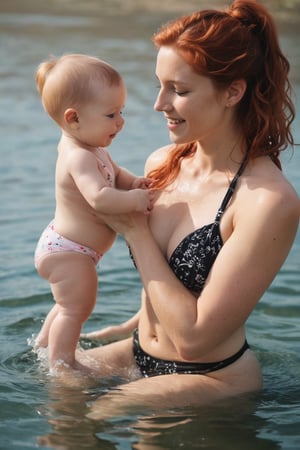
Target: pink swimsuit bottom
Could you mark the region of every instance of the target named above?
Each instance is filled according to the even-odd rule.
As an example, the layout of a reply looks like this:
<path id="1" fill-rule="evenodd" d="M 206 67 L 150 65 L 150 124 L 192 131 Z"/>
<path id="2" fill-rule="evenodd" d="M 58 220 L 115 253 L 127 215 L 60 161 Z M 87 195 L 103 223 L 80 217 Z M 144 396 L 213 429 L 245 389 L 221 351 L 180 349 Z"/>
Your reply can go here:
<path id="1" fill-rule="evenodd" d="M 88 247 L 68 239 L 57 233 L 54 229 L 53 220 L 46 228 L 43 232 L 40 238 L 35 251 L 35 267 L 37 268 L 40 259 L 46 255 L 57 252 L 75 252 L 83 254 L 91 257 L 96 265 L 97 265 L 102 256 L 94 250 Z"/>

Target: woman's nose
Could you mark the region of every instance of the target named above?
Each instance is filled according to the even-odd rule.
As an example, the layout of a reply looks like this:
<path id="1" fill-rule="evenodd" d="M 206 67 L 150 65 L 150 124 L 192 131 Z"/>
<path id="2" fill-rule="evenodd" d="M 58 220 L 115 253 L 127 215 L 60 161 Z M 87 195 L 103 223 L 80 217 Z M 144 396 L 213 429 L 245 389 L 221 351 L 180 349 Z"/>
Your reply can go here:
<path id="1" fill-rule="evenodd" d="M 161 95 L 160 92 L 157 96 L 157 97 L 154 104 L 154 110 L 158 111 L 162 111 L 161 102 Z"/>
<path id="2" fill-rule="evenodd" d="M 172 107 L 170 103 L 165 96 L 161 90 L 158 95 L 154 104 L 154 109 L 157 111 L 163 111 L 170 110 Z"/>

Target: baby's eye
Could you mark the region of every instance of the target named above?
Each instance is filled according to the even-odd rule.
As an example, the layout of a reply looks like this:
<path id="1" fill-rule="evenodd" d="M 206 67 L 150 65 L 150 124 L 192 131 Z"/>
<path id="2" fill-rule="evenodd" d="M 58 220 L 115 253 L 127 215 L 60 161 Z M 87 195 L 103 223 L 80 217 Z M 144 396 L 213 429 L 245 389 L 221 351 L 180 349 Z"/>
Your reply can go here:
<path id="1" fill-rule="evenodd" d="M 118 113 L 112 113 L 107 115 L 106 117 L 113 119 L 114 118 L 118 115 L 116 114 L 122 115 L 123 113 L 123 111 L 119 111 Z"/>

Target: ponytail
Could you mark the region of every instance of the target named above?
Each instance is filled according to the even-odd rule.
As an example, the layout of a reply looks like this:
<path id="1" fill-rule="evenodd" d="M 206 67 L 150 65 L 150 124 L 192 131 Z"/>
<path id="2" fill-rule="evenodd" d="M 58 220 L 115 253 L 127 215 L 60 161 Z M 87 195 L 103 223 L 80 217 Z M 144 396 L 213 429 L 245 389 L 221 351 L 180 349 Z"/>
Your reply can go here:
<path id="1" fill-rule="evenodd" d="M 294 144 L 291 128 L 295 115 L 295 109 L 291 99 L 291 87 L 288 77 L 290 65 L 280 48 L 276 27 L 270 14 L 266 8 L 254 0 L 235 0 L 226 11 L 212 10 L 203 10 L 175 20 L 163 26 L 152 39 L 156 47 L 171 46 L 179 51 L 183 57 L 196 73 L 210 78 L 217 88 L 223 89 L 229 86 L 234 80 L 243 79 L 247 82 L 247 89 L 237 108 L 237 120 L 247 144 L 247 158 L 250 160 L 267 154 L 280 169 L 281 167 L 279 156 L 281 151 Z M 154 172 L 154 183 L 159 182 L 160 186 L 165 186 L 173 176 L 169 171 L 174 170 L 172 161 L 175 157 L 176 164 L 180 164 L 181 159 L 195 151 L 195 145 L 188 144 L 175 147 L 164 164 Z"/>
<path id="2" fill-rule="evenodd" d="M 51 71 L 55 66 L 57 61 L 53 56 L 52 58 L 47 61 L 42 62 L 38 67 L 35 74 L 35 78 L 37 86 L 38 91 L 41 97 L 42 97 L 45 84 L 47 77 Z"/>
<path id="3" fill-rule="evenodd" d="M 237 20 L 252 33 L 252 42 L 256 42 L 256 48 L 261 51 L 257 53 L 257 59 L 253 58 L 253 71 L 249 70 L 246 80 L 248 84 L 246 94 L 239 107 L 238 113 L 239 117 L 243 117 L 243 130 L 248 142 L 250 159 L 263 155 L 269 155 L 279 168 L 281 168 L 279 157 L 280 151 L 285 150 L 289 145 L 293 146 L 294 142 L 291 130 L 291 125 L 295 116 L 295 109 L 291 99 L 291 85 L 288 78 L 290 64 L 281 51 L 274 21 L 268 11 L 254 0 L 235 0 L 232 4 L 228 14 Z M 255 65 L 258 61 L 259 63 L 256 71 Z"/>

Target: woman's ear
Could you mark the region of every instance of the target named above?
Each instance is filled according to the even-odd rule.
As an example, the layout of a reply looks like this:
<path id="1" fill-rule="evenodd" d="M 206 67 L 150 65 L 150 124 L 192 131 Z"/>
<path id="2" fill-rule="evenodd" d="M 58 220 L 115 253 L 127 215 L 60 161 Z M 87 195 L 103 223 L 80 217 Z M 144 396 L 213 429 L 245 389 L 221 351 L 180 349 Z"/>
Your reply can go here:
<path id="1" fill-rule="evenodd" d="M 243 97 L 245 93 L 247 86 L 247 82 L 243 79 L 239 79 L 241 80 L 237 80 L 233 81 L 227 90 L 226 107 L 231 107 L 236 105 Z"/>
<path id="2" fill-rule="evenodd" d="M 79 126 L 79 120 L 77 112 L 74 108 L 68 108 L 64 113 L 64 120 L 66 124 L 72 128 L 77 129 Z"/>

